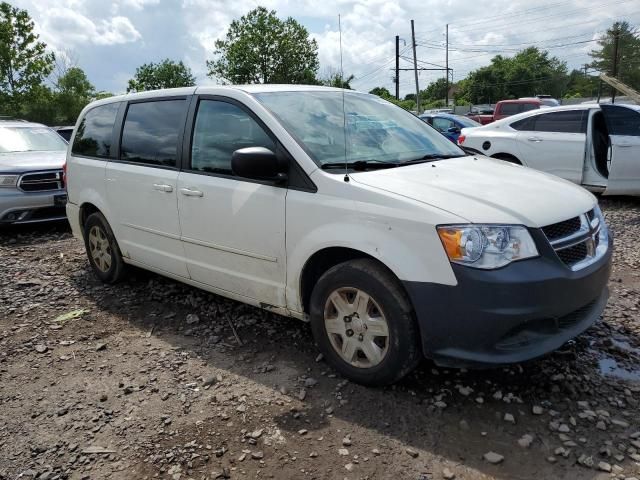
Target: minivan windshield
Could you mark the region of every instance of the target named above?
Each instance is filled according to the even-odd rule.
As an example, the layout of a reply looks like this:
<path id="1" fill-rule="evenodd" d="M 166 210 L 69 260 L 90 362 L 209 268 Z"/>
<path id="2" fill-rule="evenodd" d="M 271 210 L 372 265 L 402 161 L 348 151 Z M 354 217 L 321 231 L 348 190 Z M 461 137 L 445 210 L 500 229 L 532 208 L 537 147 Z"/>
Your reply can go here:
<path id="1" fill-rule="evenodd" d="M 0 127 L 0 153 L 26 152 L 33 151 L 65 151 L 68 144 L 56 133 L 52 130 L 46 127 Z"/>
<path id="2" fill-rule="evenodd" d="M 417 162 L 464 156 L 465 152 L 414 115 L 374 95 L 345 91 L 343 108 L 343 93 L 339 91 L 319 91 L 254 93 L 256 98 L 278 118 L 283 125 L 318 165 L 327 167 L 342 162 L 352 164 L 357 162 L 382 163 L 397 165 L 407 162 Z"/>

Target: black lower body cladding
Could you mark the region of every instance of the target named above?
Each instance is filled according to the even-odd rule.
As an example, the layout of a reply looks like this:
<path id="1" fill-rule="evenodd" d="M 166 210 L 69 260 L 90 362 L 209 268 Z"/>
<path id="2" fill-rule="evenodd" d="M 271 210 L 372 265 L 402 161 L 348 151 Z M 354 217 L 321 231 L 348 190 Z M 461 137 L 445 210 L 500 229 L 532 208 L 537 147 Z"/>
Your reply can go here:
<path id="1" fill-rule="evenodd" d="M 579 271 L 573 271 L 560 261 L 552 250 L 542 249 L 540 257 L 516 262 L 497 270 L 481 270 L 454 264 L 452 266 L 459 285 L 453 286 L 416 282 L 403 282 L 413 304 L 419 324 L 424 354 L 439 365 L 453 367 L 483 367 L 525 361 L 545 354 L 556 349 L 588 328 L 599 318 L 606 305 L 608 297 L 607 285 L 611 267 L 612 246 L 611 239 L 607 253 L 596 262 Z"/>

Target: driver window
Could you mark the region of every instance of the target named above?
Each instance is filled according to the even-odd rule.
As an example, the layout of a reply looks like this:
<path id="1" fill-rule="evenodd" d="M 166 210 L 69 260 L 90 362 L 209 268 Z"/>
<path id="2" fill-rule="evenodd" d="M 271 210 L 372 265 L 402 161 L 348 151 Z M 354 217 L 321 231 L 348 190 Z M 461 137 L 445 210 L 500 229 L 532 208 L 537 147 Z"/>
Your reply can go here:
<path id="1" fill-rule="evenodd" d="M 199 104 L 195 122 L 191 152 L 191 170 L 232 175 L 231 164 L 231 158 L 234 151 L 242 148 L 260 146 L 275 151 L 275 143 L 257 122 L 246 112 L 234 104 L 215 100 L 202 100 Z"/>
<path id="2" fill-rule="evenodd" d="M 433 124 L 434 128 L 441 132 L 447 132 L 449 128 L 456 126 L 452 123 L 454 122 L 448 119 L 442 118 L 437 117 L 433 119 Z"/>

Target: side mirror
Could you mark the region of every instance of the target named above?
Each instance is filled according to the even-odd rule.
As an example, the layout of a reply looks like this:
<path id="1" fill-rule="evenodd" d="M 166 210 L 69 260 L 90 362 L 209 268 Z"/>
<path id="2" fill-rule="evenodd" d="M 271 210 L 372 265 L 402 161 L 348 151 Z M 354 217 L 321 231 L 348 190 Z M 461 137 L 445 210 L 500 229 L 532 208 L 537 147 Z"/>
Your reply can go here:
<path id="1" fill-rule="evenodd" d="M 456 134 L 461 132 L 460 128 L 453 126 L 455 127 L 452 127 L 448 128 L 447 132 L 450 133 Z"/>
<path id="2" fill-rule="evenodd" d="M 236 150 L 233 152 L 231 162 L 232 172 L 237 176 L 251 179 L 281 182 L 286 181 L 288 177 L 287 174 L 288 166 L 286 162 L 282 160 L 272 151 L 264 147 L 249 147 Z"/>

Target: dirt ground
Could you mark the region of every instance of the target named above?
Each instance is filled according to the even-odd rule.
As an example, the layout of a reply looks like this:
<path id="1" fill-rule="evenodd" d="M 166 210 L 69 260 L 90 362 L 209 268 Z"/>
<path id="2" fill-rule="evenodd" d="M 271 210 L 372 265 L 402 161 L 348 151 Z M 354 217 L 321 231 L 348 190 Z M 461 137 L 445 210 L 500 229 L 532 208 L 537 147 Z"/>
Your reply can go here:
<path id="1" fill-rule="evenodd" d="M 127 281 L 114 287 L 100 284 L 91 273 L 82 247 L 65 225 L 11 228 L 0 232 L 0 479 L 220 479 L 443 479 L 629 479 L 640 476 L 640 248 L 640 199 L 602 199 L 603 208 L 616 238 L 615 264 L 610 284 L 611 298 L 602 321 L 552 355 L 521 365 L 486 371 L 445 370 L 427 362 L 400 384 L 384 389 L 365 388 L 342 379 L 319 357 L 307 325 L 216 296 L 137 269 Z"/>

